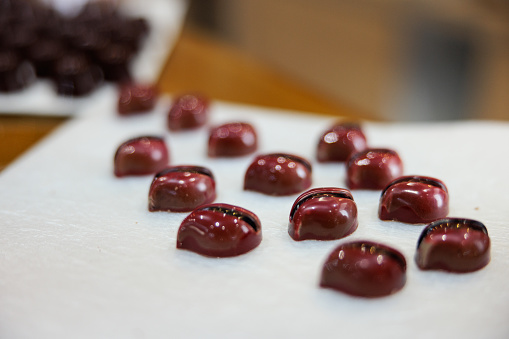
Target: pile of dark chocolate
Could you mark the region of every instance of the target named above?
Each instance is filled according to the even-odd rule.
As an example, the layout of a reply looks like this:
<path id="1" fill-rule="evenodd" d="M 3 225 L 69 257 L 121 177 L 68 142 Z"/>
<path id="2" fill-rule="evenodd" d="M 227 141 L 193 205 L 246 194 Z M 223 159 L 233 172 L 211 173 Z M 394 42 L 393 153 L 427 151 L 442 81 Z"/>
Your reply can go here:
<path id="1" fill-rule="evenodd" d="M 0 92 L 14 92 L 26 88 L 38 78 L 50 79 L 59 95 L 70 96 L 80 96 L 87 95 L 105 81 L 120 83 L 129 81 L 131 77 L 129 63 L 139 50 L 143 41 L 149 30 L 148 23 L 142 18 L 127 17 L 114 5 L 108 2 L 91 2 L 86 5 L 74 16 L 66 16 L 52 8 L 35 0 L 0 0 Z"/>

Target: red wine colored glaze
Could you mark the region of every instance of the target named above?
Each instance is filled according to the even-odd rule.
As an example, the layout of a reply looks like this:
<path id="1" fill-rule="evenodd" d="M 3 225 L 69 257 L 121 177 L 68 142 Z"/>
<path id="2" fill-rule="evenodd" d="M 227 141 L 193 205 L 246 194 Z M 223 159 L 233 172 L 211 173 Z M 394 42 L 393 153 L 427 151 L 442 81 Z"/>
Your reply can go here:
<path id="1" fill-rule="evenodd" d="M 311 176 L 312 172 L 311 164 L 306 160 L 300 157 L 288 154 L 273 153 L 273 154 L 261 155 L 255 158 L 246 171 L 244 183 L 244 189 L 254 191 L 265 194 L 278 196 L 295 194 L 303 191 L 307 189 L 311 186 L 312 178 Z"/>
<path id="2" fill-rule="evenodd" d="M 381 190 L 385 188 L 392 180 L 402 175 L 403 171 L 403 165 L 399 156 L 395 151 L 387 149 L 369 149 L 352 155 L 347 162 L 347 186 L 351 189 L 358 189 Z"/>
<path id="3" fill-rule="evenodd" d="M 195 166 L 176 166 L 164 170 L 155 175 L 149 191 L 149 211 L 165 211 L 180 212 L 191 211 L 201 205 L 212 203 L 216 199 L 215 181 L 211 171 L 203 167 Z"/>
<path id="4" fill-rule="evenodd" d="M 225 124 L 212 128 L 209 135 L 208 148 L 208 157 L 234 157 L 243 156 L 254 152 L 257 148 L 257 135 L 253 126 L 247 123 L 239 122 L 234 122 Z"/>
<path id="5" fill-rule="evenodd" d="M 177 236 L 177 248 L 182 249 L 186 249 L 205 256 L 216 257 L 228 257 L 240 255 L 250 251 L 258 246 L 262 239 L 261 224 L 257 216 L 252 212 L 240 207 L 226 204 L 209 204 L 196 209 L 188 215 L 181 224 Z"/>
<path id="6" fill-rule="evenodd" d="M 476 271 L 486 266 L 490 260 L 490 239 L 486 227 L 478 221 L 469 219 L 453 218 L 445 218 L 434 222 L 427 226 L 423 231 L 418 241 L 415 260 L 420 269 L 427 270 L 443 270 L 451 272 L 462 273 Z"/>
<path id="7" fill-rule="evenodd" d="M 443 218 L 447 216 L 449 209 L 448 201 L 449 201 L 447 188 L 443 182 L 434 178 L 419 176 L 404 176 L 396 179 L 387 186 L 382 193 L 379 205 L 379 218 L 382 220 L 393 220 L 412 224 L 421 223 L 429 223 L 435 220 Z"/>
<path id="8" fill-rule="evenodd" d="M 128 140 L 119 146 L 114 157 L 114 172 L 115 176 L 120 177 L 134 175 L 145 175 L 157 173 L 167 167 L 169 162 L 169 153 L 167 147 L 163 138 L 150 136 L 144 136 Z"/>
<path id="9" fill-rule="evenodd" d="M 330 187 L 331 188 L 320 188 L 312 189 L 304 193 L 297 198 L 293 206 L 290 214 L 288 231 L 290 236 L 297 241 L 309 239 L 324 240 L 328 240 L 339 239 L 348 236 L 356 230 L 358 225 L 357 216 L 357 207 L 350 192 L 346 189 Z"/>
<path id="10" fill-rule="evenodd" d="M 321 287 L 329 288 L 337 290 L 353 296 L 370 297 L 380 297 L 390 295 L 402 289 L 406 281 L 406 261 L 403 255 L 398 251 L 390 247 L 380 244 L 367 241 L 356 241 L 337 246 L 328 257 L 323 267 L 320 284 Z"/>

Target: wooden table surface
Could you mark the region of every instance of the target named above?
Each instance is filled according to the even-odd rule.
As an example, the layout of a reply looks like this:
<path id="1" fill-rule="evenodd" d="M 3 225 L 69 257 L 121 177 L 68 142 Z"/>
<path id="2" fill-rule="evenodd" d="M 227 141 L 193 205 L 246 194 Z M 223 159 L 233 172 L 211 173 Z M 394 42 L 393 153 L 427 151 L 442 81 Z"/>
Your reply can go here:
<path id="1" fill-rule="evenodd" d="M 343 104 L 322 96 L 299 82 L 243 54 L 233 47 L 187 24 L 185 24 L 158 82 L 160 90 L 165 93 L 180 93 L 190 91 L 196 91 L 207 94 L 210 98 L 248 104 L 324 114 L 360 118 L 367 116 Z M 68 118 L 32 116 L 28 115 L 0 115 L 0 171 L 17 157 L 58 126 Z"/>

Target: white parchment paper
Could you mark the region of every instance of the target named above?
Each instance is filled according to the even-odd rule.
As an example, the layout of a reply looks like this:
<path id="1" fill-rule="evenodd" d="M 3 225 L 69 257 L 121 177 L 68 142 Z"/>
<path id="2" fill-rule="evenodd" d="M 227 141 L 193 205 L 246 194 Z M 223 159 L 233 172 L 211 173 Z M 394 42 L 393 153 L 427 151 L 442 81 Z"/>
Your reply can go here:
<path id="1" fill-rule="evenodd" d="M 348 238 L 335 241 L 293 241 L 287 234 L 288 214 L 296 196 L 272 197 L 242 190 L 244 172 L 254 156 L 225 160 L 206 158 L 207 129 L 181 133 L 169 133 L 165 127 L 165 115 L 170 101 L 164 99 L 151 114 L 127 118 L 116 116 L 114 95 L 104 95 L 73 120 L 53 134 L 0 174 L 0 338 L 7 338 L 313 338 L 363 337 L 386 338 L 507 338 L 509 334 L 509 245 L 508 172 L 509 124 L 474 121 L 443 123 L 399 124 L 364 124 L 370 146 L 394 148 L 405 163 L 405 173 L 433 176 L 445 181 L 450 193 L 450 215 L 477 219 L 487 226 L 492 242 L 491 264 L 478 272 L 466 274 L 420 271 L 413 260 L 418 237 L 423 227 L 395 222 L 381 222 L 377 217 L 379 191 L 352 191 L 359 210 L 359 229 Z M 113 156 L 118 145 L 126 139 L 146 134 L 164 136 L 170 148 L 172 164 L 194 164 L 209 167 L 216 177 L 218 194 L 217 201 L 239 205 L 256 213 L 262 221 L 263 241 L 258 248 L 240 257 L 221 259 L 208 258 L 175 248 L 177 230 L 186 213 L 147 212 L 147 195 L 152 176 L 118 179 L 113 176 Z M 406 286 L 397 294 L 380 299 L 361 299 L 318 287 L 319 275 L 326 256 L 339 243 L 358 239 L 374 240 L 395 247 L 405 255 L 408 265 Z M 211 124 L 237 120 L 251 122 L 259 132 L 260 152 L 288 152 L 305 157 L 313 163 L 313 187 L 328 186 L 344 187 L 345 167 L 340 164 L 320 164 L 315 161 L 315 148 L 319 135 L 335 119 L 215 102 L 211 114 Z"/>

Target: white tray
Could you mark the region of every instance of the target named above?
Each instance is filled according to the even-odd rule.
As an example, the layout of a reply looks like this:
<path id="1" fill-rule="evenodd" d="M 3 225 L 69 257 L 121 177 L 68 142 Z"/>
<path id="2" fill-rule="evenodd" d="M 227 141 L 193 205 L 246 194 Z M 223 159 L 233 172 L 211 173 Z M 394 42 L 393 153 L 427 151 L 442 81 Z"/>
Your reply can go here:
<path id="1" fill-rule="evenodd" d="M 115 97 L 105 94 L 84 112 L 35 147 L 0 174 L 0 338 L 158 338 L 205 337 L 228 338 L 347 338 L 371 336 L 378 338 L 507 338 L 509 333 L 509 259 L 508 158 L 503 150 L 509 143 L 509 124 L 474 121 L 451 123 L 403 124 L 365 124 L 365 130 L 371 146 L 395 148 L 406 165 L 405 173 L 434 176 L 444 181 L 450 190 L 450 215 L 478 219 L 487 226 L 492 242 L 492 259 L 488 266 L 478 272 L 466 274 L 420 271 L 413 261 L 417 239 L 423 227 L 377 220 L 379 192 L 352 191 L 360 213 L 358 231 L 343 240 L 294 242 L 287 234 L 288 214 L 296 196 L 272 197 L 242 190 L 243 176 L 253 156 L 228 160 L 211 160 L 206 157 L 207 129 L 183 133 L 168 133 L 165 128 L 166 99 L 150 115 L 120 118 L 114 113 Z M 255 212 L 262 220 L 263 240 L 258 248 L 242 256 L 224 259 L 208 258 L 175 248 L 177 230 L 186 213 L 147 212 L 147 195 L 151 177 L 117 179 L 113 175 L 113 155 L 118 145 L 125 139 L 146 134 L 165 136 L 171 151 L 172 164 L 193 164 L 208 166 L 217 178 L 218 201 L 239 205 Z M 379 241 L 398 249 L 407 257 L 407 284 L 398 294 L 378 299 L 362 299 L 317 287 L 321 266 L 329 252 L 340 243 L 358 239 Z M 253 123 L 258 130 L 261 143 L 259 152 L 291 152 L 313 161 L 313 186 L 344 186 L 345 165 L 317 163 L 314 159 L 316 142 L 320 134 L 334 119 L 216 102 L 211 113 L 212 124 L 239 119 Z"/>

